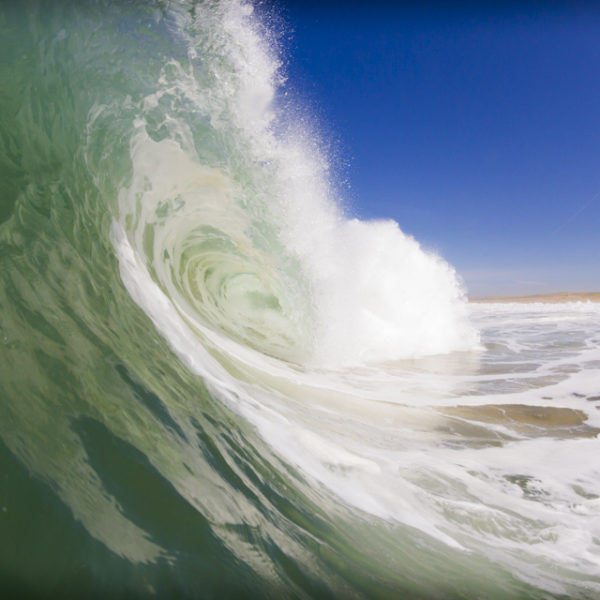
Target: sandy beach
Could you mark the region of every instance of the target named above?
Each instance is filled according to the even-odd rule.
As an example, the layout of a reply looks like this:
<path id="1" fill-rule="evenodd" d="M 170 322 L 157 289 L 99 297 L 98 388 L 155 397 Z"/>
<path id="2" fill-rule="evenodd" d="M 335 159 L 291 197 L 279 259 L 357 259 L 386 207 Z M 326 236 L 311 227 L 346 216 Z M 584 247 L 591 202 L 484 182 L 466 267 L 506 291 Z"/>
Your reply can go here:
<path id="1" fill-rule="evenodd" d="M 471 298 L 469 302 L 478 303 L 510 303 L 514 302 L 525 303 L 554 303 L 577 302 L 584 302 L 588 301 L 595 302 L 600 302 L 600 292 L 557 292 L 559 293 L 528 295 L 526 296 L 495 296 L 476 298 Z"/>

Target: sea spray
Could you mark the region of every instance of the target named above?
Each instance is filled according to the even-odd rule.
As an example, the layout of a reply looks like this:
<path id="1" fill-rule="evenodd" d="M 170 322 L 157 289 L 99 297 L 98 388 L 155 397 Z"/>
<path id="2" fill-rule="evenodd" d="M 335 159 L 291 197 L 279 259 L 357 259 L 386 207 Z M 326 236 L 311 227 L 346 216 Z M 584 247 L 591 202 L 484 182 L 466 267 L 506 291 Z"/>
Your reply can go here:
<path id="1" fill-rule="evenodd" d="M 298 125 L 288 125 L 295 115 L 289 104 L 278 110 L 276 100 L 284 79 L 278 73 L 279 61 L 253 16 L 251 4 L 227 1 L 217 6 L 196 6 L 194 15 L 181 29 L 192 32 L 185 41 L 190 59 L 185 65 L 171 58 L 166 62 L 155 91 L 143 100 L 131 144 L 133 178 L 120 193 L 119 221 L 151 274 L 193 328 L 194 323 L 227 335 L 266 354 L 297 362 L 331 367 L 366 362 L 393 360 L 477 348 L 477 334 L 467 320 L 464 295 L 454 270 L 439 257 L 423 251 L 415 240 L 403 234 L 394 222 L 362 222 L 344 217 L 334 200 L 328 177 L 327 158 L 311 134 Z M 189 130 L 190 111 L 201 124 L 201 131 Z M 185 109 L 178 107 L 184 97 Z"/>

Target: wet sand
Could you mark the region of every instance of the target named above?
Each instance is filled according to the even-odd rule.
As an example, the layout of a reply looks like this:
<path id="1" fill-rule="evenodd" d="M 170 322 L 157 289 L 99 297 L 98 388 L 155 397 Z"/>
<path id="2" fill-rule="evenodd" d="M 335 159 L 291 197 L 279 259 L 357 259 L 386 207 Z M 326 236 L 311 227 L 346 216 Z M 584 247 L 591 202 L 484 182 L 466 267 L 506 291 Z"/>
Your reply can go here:
<path id="1" fill-rule="evenodd" d="M 560 293 L 529 295 L 525 296 L 495 296 L 476 298 L 470 299 L 470 302 L 479 303 L 510 303 L 514 302 L 523 303 L 554 303 L 577 302 L 584 302 L 588 301 L 595 302 L 600 302 L 600 292 L 558 292 Z"/>
<path id="2" fill-rule="evenodd" d="M 595 437 L 600 433 L 600 429 L 586 424 L 587 416 L 583 411 L 563 407 L 519 405 L 515 404 L 499 405 L 491 405 L 443 407 L 436 409 L 441 413 L 472 423 L 474 422 L 498 424 L 505 425 L 516 432 L 533 437 L 540 437 L 549 436 L 561 438 L 568 437 Z M 595 401 L 595 397 L 588 400 Z M 457 427 L 461 426 L 456 422 Z"/>

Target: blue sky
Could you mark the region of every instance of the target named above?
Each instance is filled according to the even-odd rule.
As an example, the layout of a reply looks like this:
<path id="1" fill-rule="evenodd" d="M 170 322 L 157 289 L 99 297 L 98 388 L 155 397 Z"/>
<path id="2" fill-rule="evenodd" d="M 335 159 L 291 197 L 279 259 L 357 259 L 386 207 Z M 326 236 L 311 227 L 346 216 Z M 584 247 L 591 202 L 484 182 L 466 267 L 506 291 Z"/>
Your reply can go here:
<path id="1" fill-rule="evenodd" d="M 370 2 L 284 2 L 282 13 L 292 37 L 286 41 L 288 86 L 304 100 L 332 145 L 342 181 L 341 194 L 350 214 L 363 218 L 392 218 L 426 247 L 435 250 L 454 265 L 466 282 L 470 295 L 600 290 L 600 3 L 426 3 L 422 4 Z"/>

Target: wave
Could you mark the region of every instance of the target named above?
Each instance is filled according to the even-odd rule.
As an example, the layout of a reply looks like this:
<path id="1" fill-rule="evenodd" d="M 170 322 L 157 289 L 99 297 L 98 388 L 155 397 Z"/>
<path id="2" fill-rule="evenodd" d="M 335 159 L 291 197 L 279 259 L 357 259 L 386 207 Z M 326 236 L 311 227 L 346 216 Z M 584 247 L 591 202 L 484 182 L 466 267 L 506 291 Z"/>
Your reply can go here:
<path id="1" fill-rule="evenodd" d="M 294 362 L 330 366 L 415 357 L 477 347 L 477 334 L 466 316 L 465 295 L 454 270 L 439 257 L 424 251 L 393 222 L 364 222 L 344 217 L 331 192 L 327 159 L 310 133 L 293 124 L 295 114 L 288 103 L 285 111 L 276 104 L 282 88 L 278 58 L 268 46 L 248 3 L 228 2 L 215 7 L 197 6 L 194 16 L 177 25 L 188 34 L 180 41 L 188 55 L 188 61 L 167 60 L 157 80 L 157 89 L 140 101 L 130 147 L 133 176 L 127 187 L 120 192 L 118 221 L 145 267 L 190 326 L 223 334 L 266 354 Z M 105 107 L 97 107 L 91 125 L 105 118 Z M 206 47 L 219 49 L 214 54 L 201 51 Z"/>
<path id="2" fill-rule="evenodd" d="M 598 305 L 468 305 L 459 276 L 442 258 L 425 250 L 392 221 L 361 221 L 346 214 L 326 151 L 303 107 L 286 97 L 280 32 L 262 6 L 236 0 L 190 2 L 5 2 L 0 9 L 0 191 L 0 388 L 0 472 L 4 474 L 0 507 L 8 550 L 0 555 L 0 578 L 40 597 L 88 594 L 179 597 L 373 597 L 458 598 L 467 595 L 498 598 L 593 597 L 600 589 L 598 562 L 598 472 L 590 457 L 598 453 Z"/>

